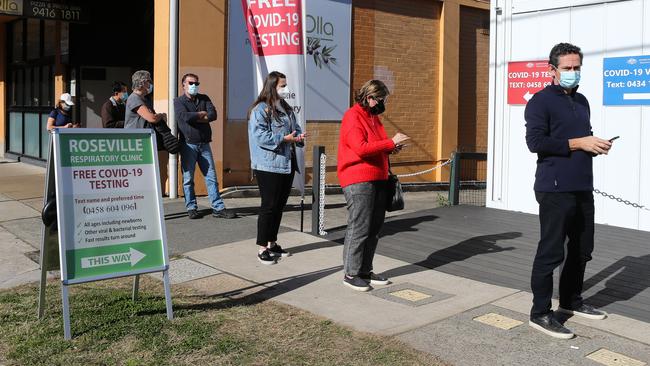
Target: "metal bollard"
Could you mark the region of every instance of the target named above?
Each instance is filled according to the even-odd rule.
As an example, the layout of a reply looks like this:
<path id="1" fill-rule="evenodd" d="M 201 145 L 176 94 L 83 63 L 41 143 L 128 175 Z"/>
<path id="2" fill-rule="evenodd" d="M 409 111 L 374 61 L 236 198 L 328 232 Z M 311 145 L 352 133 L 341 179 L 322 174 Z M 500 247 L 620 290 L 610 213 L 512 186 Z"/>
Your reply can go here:
<path id="1" fill-rule="evenodd" d="M 319 234 L 319 229 L 320 207 L 319 203 L 320 201 L 320 191 L 319 186 L 321 178 L 320 171 L 321 173 L 320 160 L 321 162 L 320 156 L 325 153 L 325 147 L 323 146 L 317 145 L 313 147 L 312 172 L 312 227 L 311 234 L 318 236 Z"/>
<path id="2" fill-rule="evenodd" d="M 460 177 L 460 160 L 461 154 L 458 152 L 454 152 L 452 159 L 450 179 L 449 190 L 449 197 L 448 197 L 450 205 L 459 205 Z"/>

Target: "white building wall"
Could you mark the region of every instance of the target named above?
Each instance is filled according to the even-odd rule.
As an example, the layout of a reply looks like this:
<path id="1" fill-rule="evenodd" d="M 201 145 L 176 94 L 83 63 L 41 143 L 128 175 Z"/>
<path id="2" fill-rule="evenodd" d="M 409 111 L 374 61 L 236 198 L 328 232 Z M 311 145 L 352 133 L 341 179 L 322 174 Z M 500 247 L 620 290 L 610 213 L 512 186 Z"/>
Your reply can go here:
<path id="1" fill-rule="evenodd" d="M 604 138 L 620 135 L 609 155 L 594 157 L 594 184 L 597 189 L 645 206 L 650 206 L 650 106 L 603 106 L 603 58 L 612 57 L 650 55 L 650 0 L 604 1 L 570 0 L 493 0 L 491 6 L 491 65 L 488 158 L 488 183 L 487 206 L 521 212 L 538 213 L 533 190 L 536 155 L 529 152 L 525 143 L 524 105 L 507 105 L 507 64 L 512 61 L 547 60 L 550 49 L 557 43 L 569 42 L 581 47 L 584 54 L 580 91 L 590 102 L 594 135 Z M 638 209 L 596 194 L 596 219 L 598 223 L 650 231 L 650 211 Z"/>

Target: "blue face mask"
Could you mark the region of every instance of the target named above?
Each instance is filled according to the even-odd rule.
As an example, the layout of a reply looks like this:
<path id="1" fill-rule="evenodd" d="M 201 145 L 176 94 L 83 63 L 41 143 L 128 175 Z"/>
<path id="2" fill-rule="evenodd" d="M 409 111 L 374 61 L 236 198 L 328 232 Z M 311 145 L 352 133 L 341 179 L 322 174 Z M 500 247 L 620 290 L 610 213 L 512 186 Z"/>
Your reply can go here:
<path id="1" fill-rule="evenodd" d="M 129 96 L 128 92 L 123 92 L 121 95 L 121 99 L 123 102 L 127 102 L 126 101 L 128 98 L 128 94 Z"/>
<path id="2" fill-rule="evenodd" d="M 198 95 L 199 87 L 198 85 L 189 85 L 188 87 L 188 91 L 190 95 L 195 96 L 197 93 Z"/>
<path id="3" fill-rule="evenodd" d="M 148 88 L 147 93 L 150 94 L 153 92 L 153 85 L 154 84 L 150 83 Z"/>
<path id="4" fill-rule="evenodd" d="M 560 86 L 566 89 L 572 89 L 576 87 L 579 83 L 580 81 L 580 71 L 561 71 L 560 74 L 560 80 L 559 82 Z"/>

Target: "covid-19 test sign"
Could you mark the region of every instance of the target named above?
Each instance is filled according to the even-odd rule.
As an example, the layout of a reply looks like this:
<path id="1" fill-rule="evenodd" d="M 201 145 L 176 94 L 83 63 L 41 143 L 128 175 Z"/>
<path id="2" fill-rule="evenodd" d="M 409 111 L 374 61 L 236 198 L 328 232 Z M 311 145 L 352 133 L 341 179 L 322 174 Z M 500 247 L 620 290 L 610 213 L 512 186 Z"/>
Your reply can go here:
<path id="1" fill-rule="evenodd" d="M 603 58 L 603 105 L 650 105 L 650 55 L 632 56 L 608 58 Z"/>
<path id="2" fill-rule="evenodd" d="M 75 283 L 147 272 L 160 271 L 166 268 L 167 262 L 159 180 L 157 174 L 156 152 L 150 129 L 139 132 L 108 133 L 104 130 L 69 129 L 57 131 L 54 136 L 56 185 L 62 280 L 66 283 Z"/>

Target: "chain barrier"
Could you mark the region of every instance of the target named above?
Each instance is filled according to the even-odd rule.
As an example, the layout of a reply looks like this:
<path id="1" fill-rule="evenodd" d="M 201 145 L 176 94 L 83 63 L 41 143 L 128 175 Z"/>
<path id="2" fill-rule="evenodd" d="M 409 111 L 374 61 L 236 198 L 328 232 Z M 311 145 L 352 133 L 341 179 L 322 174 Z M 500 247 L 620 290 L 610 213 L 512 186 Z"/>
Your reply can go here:
<path id="1" fill-rule="evenodd" d="M 438 165 L 426 170 L 418 172 L 406 174 L 397 175 L 398 178 L 410 177 L 428 173 L 435 170 L 450 164 L 452 163 L 452 160 L 450 159 Z"/>
<path id="2" fill-rule="evenodd" d="M 327 233 L 324 229 L 325 225 L 324 221 L 325 219 L 325 186 L 326 170 L 326 166 L 327 154 L 320 154 L 320 166 L 319 199 L 319 209 L 318 232 L 320 236 L 327 235 Z"/>
<path id="3" fill-rule="evenodd" d="M 602 191 L 598 190 L 599 189 L 594 189 L 594 192 L 605 197 L 616 201 L 625 205 L 632 206 L 632 207 L 648 211 L 650 211 L 650 209 L 644 206 L 637 203 L 632 202 Z"/>

